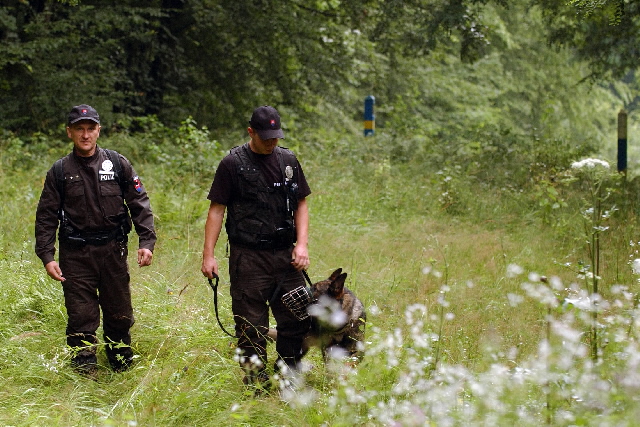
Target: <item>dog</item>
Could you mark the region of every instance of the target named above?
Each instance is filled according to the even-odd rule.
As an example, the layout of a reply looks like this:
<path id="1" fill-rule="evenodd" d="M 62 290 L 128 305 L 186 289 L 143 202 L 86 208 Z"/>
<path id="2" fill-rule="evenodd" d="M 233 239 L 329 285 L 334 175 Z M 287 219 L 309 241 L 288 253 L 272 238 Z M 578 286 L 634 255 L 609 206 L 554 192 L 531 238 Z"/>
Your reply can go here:
<path id="1" fill-rule="evenodd" d="M 301 358 L 307 353 L 311 346 L 318 346 L 322 352 L 325 363 L 333 356 L 339 357 L 346 356 L 351 362 L 358 363 L 364 355 L 364 343 L 366 320 L 366 313 L 364 305 L 344 284 L 348 273 L 343 273 L 341 268 L 337 268 L 327 279 L 314 283 L 311 287 L 310 292 L 312 301 L 307 310 L 312 320 L 310 329 L 303 342 Z M 277 337 L 277 331 L 273 328 L 268 331 L 268 336 L 275 341 Z"/>

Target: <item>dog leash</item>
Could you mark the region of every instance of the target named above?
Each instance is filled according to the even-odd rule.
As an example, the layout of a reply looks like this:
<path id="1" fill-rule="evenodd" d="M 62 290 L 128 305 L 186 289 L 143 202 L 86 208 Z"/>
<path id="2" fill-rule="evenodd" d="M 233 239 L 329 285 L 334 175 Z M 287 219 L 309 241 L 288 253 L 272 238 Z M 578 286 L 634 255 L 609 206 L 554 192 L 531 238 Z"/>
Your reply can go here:
<path id="1" fill-rule="evenodd" d="M 217 274 L 213 273 L 213 275 L 215 279 L 215 285 L 214 285 L 212 280 L 213 279 L 209 278 L 208 279 L 209 284 L 213 291 L 214 295 L 214 303 L 216 318 L 220 327 L 221 327 L 222 331 L 226 333 L 229 336 L 233 338 L 237 338 L 226 330 L 219 319 L 218 306 L 217 288 L 219 283 L 219 278 Z"/>
<path id="2" fill-rule="evenodd" d="M 219 318 L 218 304 L 217 289 L 219 282 L 219 276 L 214 273 L 213 274 L 216 281 L 215 286 L 211 278 L 208 278 L 208 282 L 213 291 L 214 295 L 214 305 L 216 317 L 217 321 L 223 332 L 224 332 L 229 336 L 233 338 L 237 338 L 235 336 L 227 331 L 222 324 Z M 312 286 L 312 282 L 306 270 L 302 270 L 303 275 L 310 286 Z M 277 292 L 280 287 L 280 284 L 274 293 L 272 300 L 276 297 Z"/>
<path id="3" fill-rule="evenodd" d="M 302 272 L 305 278 L 309 285 L 310 286 L 312 286 L 312 283 L 308 274 L 306 270 L 303 269 Z"/>

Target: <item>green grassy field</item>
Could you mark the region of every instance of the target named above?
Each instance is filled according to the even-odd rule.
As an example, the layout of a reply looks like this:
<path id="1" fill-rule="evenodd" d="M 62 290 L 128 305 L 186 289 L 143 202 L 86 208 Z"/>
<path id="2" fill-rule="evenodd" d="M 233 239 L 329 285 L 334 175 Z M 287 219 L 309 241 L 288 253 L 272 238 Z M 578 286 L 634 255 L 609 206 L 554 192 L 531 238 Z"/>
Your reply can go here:
<path id="1" fill-rule="evenodd" d="M 199 271 L 208 190 L 223 147 L 191 129 L 191 139 L 175 147 L 134 144 L 132 138 L 103 137 L 99 142 L 130 157 L 150 194 L 159 238 L 152 267 L 139 269 L 130 261 L 136 323 L 131 331 L 137 360 L 132 370 L 117 375 L 108 369 L 105 353 L 99 350 L 100 368 L 97 381 L 88 380 L 71 371 L 64 335 L 66 317 L 60 285 L 49 278 L 32 251 L 35 210 L 46 169 L 71 146 L 44 138 L 26 148 L 17 141 L 2 141 L 0 250 L 0 425 L 12 426 L 325 425 L 633 425 L 640 415 L 637 394 L 640 384 L 636 299 L 638 276 L 633 273 L 630 262 L 638 257 L 638 237 L 635 211 L 631 206 L 617 212 L 597 234 L 600 253 L 598 316 L 595 324 L 592 312 L 580 304 L 592 300 L 592 279 L 580 277 L 594 262 L 587 245 L 594 242 L 589 223 L 584 223 L 582 187 L 567 187 L 555 196 L 560 206 L 551 210 L 536 191 L 556 186 L 521 189 L 484 186 L 463 173 L 451 174 L 413 162 L 394 163 L 375 139 L 349 138 L 347 144 L 324 153 L 314 152 L 293 141 L 311 185 L 310 277 L 319 281 L 339 267 L 348 273 L 347 286 L 364 301 L 368 311 L 367 354 L 357 369 L 349 369 L 337 361 L 325 367 L 317 350 L 309 354 L 310 365 L 294 396 L 283 400 L 278 392 L 257 399 L 241 385 L 242 373 L 234 359 L 234 342 L 221 331 L 215 319 L 212 290 Z M 221 320 L 228 330 L 232 327 L 224 244 L 217 247 L 222 273 L 219 294 Z M 597 355 L 593 354 L 592 330 L 597 330 Z M 628 192 L 615 197 L 629 201 Z M 229 139 L 226 147 L 243 141 Z"/>

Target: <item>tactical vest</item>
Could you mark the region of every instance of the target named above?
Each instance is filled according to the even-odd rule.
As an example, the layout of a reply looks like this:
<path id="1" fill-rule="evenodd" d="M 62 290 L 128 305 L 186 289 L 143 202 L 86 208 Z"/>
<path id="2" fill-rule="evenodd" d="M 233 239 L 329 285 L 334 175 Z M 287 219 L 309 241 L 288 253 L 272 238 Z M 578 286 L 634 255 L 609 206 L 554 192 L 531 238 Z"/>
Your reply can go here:
<path id="1" fill-rule="evenodd" d="M 128 233 L 132 230 L 132 223 L 128 209 L 124 203 L 127 183 L 122 170 L 119 152 L 107 149 L 102 149 L 106 154 L 106 158 L 112 162 L 114 170 L 114 179 L 118 184 L 120 198 L 114 200 L 115 193 L 111 190 L 102 189 L 100 193 L 103 199 L 105 214 L 110 215 L 110 220 L 117 223 L 115 227 L 109 230 L 91 232 L 78 230 L 70 224 L 65 211 L 65 200 L 68 194 L 77 199 L 78 190 L 82 190 L 82 182 L 75 182 L 67 187 L 65 177 L 65 161 L 69 156 L 57 160 L 53 166 L 56 188 L 60 197 L 58 216 L 60 222 L 59 237 L 60 241 L 82 246 L 86 244 L 99 245 L 105 244 L 113 240 L 126 241 Z M 110 197 L 105 199 L 105 194 Z M 117 214 L 118 210 L 123 212 Z M 81 203 L 76 200 L 76 204 Z"/>
<path id="2" fill-rule="evenodd" d="M 290 150 L 280 147 L 276 147 L 273 154 L 277 156 L 282 176 L 282 185 L 274 187 L 268 184 L 259 168 L 251 160 L 248 144 L 232 148 L 230 154 L 234 157 L 238 184 L 238 191 L 227 207 L 228 211 L 225 226 L 229 238 L 229 242 L 255 249 L 283 249 L 291 246 L 296 240 L 296 235 L 293 212 L 297 209 L 297 190 L 298 174 L 297 161 L 294 154 Z"/>

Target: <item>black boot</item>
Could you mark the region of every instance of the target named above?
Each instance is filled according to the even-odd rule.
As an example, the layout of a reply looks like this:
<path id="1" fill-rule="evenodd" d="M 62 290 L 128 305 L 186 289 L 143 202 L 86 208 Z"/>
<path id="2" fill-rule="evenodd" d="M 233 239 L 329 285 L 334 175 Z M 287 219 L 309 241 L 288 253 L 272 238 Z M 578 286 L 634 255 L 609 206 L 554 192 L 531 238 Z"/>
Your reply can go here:
<path id="1" fill-rule="evenodd" d="M 86 350 L 80 350 L 71 360 L 71 364 L 75 371 L 82 375 L 94 380 L 97 373 L 97 359 L 96 355 L 92 351 Z"/>
<path id="2" fill-rule="evenodd" d="M 108 360 L 111 367 L 114 372 L 123 372 L 129 369 L 133 363 L 133 352 L 131 348 L 125 344 L 120 343 L 118 344 L 108 344 L 106 347 L 106 351 Z"/>

